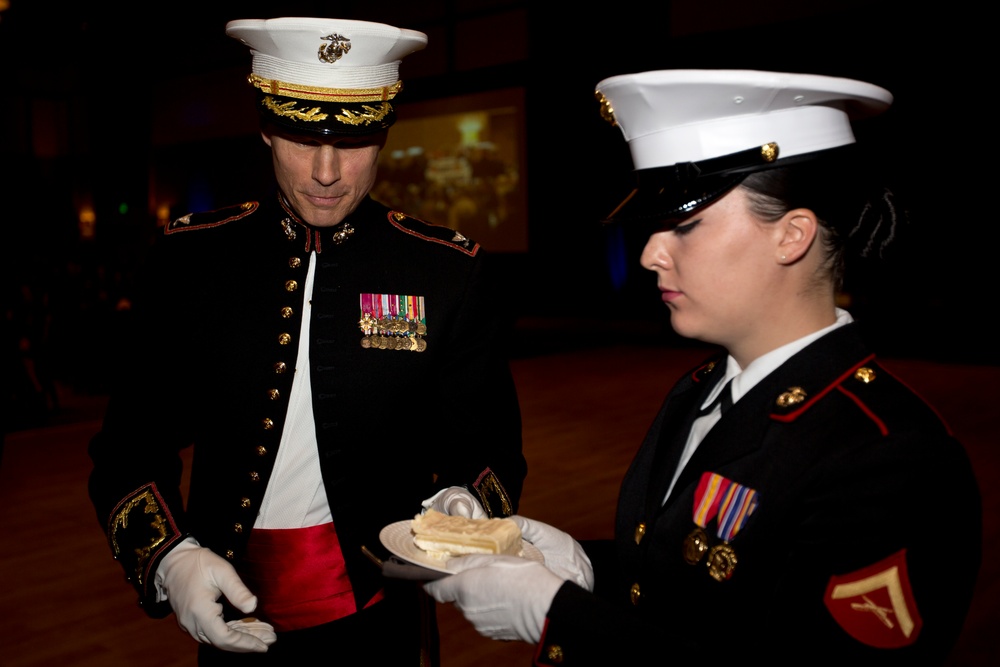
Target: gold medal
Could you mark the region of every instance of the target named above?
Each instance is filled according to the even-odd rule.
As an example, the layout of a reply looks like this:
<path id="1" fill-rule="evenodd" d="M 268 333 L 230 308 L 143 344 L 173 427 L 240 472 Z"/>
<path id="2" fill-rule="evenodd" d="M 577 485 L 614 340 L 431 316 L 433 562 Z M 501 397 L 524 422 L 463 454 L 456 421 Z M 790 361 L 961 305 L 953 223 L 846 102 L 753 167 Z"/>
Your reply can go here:
<path id="1" fill-rule="evenodd" d="M 371 347 L 371 342 L 369 336 L 365 335 L 361 340 L 361 346 L 366 349 Z"/>
<path id="2" fill-rule="evenodd" d="M 416 351 L 421 352 L 425 350 L 427 346 L 427 342 L 423 339 L 418 337 Z"/>
<path id="3" fill-rule="evenodd" d="M 686 562 L 691 565 L 695 565 L 704 557 L 705 553 L 708 549 L 707 536 L 699 526 L 693 530 L 684 540 L 682 552 Z"/>
<path id="4" fill-rule="evenodd" d="M 722 582 L 728 580 L 732 575 L 737 563 L 737 557 L 733 548 L 728 543 L 721 543 L 711 548 L 708 554 L 707 565 L 710 576 L 717 581 Z"/>

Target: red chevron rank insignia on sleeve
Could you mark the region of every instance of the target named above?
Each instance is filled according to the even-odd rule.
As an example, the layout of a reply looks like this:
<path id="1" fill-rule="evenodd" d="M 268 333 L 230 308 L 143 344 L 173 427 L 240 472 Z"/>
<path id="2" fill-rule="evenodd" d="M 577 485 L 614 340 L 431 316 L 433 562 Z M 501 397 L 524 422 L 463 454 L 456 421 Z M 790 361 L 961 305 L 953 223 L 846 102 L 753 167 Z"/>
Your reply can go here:
<path id="1" fill-rule="evenodd" d="M 857 641 L 878 648 L 899 648 L 915 643 L 922 626 L 922 621 L 913 596 L 908 577 L 905 548 L 883 560 L 851 573 L 831 577 L 824 598 L 825 605 L 840 627 Z"/>

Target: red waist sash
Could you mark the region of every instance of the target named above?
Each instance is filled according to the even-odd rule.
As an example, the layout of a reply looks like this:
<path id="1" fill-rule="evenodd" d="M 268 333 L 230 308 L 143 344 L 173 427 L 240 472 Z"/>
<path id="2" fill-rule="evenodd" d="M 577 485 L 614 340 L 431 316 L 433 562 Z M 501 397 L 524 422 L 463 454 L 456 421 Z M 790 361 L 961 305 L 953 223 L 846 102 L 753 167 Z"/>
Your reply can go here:
<path id="1" fill-rule="evenodd" d="M 252 529 L 246 556 L 240 566 L 240 574 L 248 588 L 259 598 L 255 615 L 272 624 L 278 632 L 314 627 L 355 613 L 357 608 L 333 522 L 300 529 Z M 383 597 L 381 590 L 365 607 L 372 605 Z"/>

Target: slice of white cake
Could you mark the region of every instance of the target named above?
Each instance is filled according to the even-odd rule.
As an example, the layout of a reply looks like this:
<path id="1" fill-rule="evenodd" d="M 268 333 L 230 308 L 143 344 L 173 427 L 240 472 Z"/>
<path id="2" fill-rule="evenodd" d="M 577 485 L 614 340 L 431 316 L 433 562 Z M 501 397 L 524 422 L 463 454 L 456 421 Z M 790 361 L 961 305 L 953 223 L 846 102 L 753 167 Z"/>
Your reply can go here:
<path id="1" fill-rule="evenodd" d="M 416 515 L 411 523 L 411 531 L 414 536 L 414 544 L 432 558 L 445 561 L 452 556 L 471 554 L 500 554 L 522 556 L 522 540 L 519 526 L 509 519 L 471 519 L 459 516 L 450 516 L 429 508 L 426 513 Z"/>

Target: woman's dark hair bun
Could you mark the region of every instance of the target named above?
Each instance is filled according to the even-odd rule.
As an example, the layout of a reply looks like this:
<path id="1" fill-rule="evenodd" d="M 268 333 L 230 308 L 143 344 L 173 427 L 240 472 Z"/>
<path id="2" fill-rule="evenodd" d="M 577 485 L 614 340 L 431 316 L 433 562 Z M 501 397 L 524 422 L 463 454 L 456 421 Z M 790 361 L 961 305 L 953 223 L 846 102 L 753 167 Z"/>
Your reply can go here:
<path id="1" fill-rule="evenodd" d="M 764 219 L 775 220 L 788 211 L 797 208 L 807 208 L 816 213 L 823 225 L 833 233 L 834 243 L 846 262 L 855 259 L 879 259 L 884 257 L 889 247 L 896 241 L 907 216 L 891 191 L 881 185 L 872 185 L 878 180 L 854 146 L 830 152 L 819 159 L 794 160 L 774 168 L 749 174 L 741 185 L 749 191 L 755 214 Z"/>

